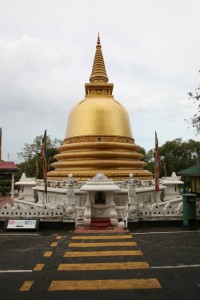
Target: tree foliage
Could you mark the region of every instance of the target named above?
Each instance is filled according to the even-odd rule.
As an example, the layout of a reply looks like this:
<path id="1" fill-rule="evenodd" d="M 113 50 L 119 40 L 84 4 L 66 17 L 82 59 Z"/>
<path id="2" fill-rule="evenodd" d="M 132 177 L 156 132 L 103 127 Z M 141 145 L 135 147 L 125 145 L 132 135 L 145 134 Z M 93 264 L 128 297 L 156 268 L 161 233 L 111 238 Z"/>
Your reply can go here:
<path id="1" fill-rule="evenodd" d="M 22 173 L 26 173 L 27 177 L 35 177 L 36 175 L 36 168 L 37 170 L 36 163 L 38 166 L 38 178 L 42 178 L 42 160 L 41 156 L 42 140 L 43 136 L 42 135 L 38 136 L 37 136 L 31 144 L 25 143 L 23 150 L 19 153 L 18 154 L 19 159 L 23 162 L 17 165 L 20 171 L 18 175 L 20 177 Z M 47 136 L 47 168 L 49 172 L 51 169 L 51 164 L 56 160 L 52 157 L 57 154 L 57 147 L 61 145 L 62 141 L 57 139 L 57 138 L 53 139 L 52 140 L 50 136 Z"/>
<path id="2" fill-rule="evenodd" d="M 9 181 L 0 181 L 0 195 L 1 193 L 3 197 L 4 196 L 11 191 L 11 182 Z"/>
<path id="3" fill-rule="evenodd" d="M 190 92 L 188 93 L 189 97 L 189 99 L 196 103 L 198 103 L 197 110 L 197 114 L 196 112 L 190 120 L 191 124 L 192 124 L 193 128 L 195 128 L 197 134 L 199 134 L 200 132 L 200 85 L 199 85 L 194 92 Z"/>
<path id="4" fill-rule="evenodd" d="M 142 147 L 139 148 L 139 153 L 145 156 L 146 156 L 146 150 Z"/>
<path id="5" fill-rule="evenodd" d="M 166 167 L 167 176 L 171 176 L 172 172 L 176 172 L 194 165 L 200 162 L 200 142 L 191 139 L 187 141 L 182 141 L 181 137 L 171 141 L 167 141 L 166 143 L 159 147 L 160 159 L 160 177 L 165 176 L 164 163 Z M 155 172 L 155 150 L 151 149 L 146 153 L 145 159 L 148 163 L 147 169 L 153 173 Z"/>

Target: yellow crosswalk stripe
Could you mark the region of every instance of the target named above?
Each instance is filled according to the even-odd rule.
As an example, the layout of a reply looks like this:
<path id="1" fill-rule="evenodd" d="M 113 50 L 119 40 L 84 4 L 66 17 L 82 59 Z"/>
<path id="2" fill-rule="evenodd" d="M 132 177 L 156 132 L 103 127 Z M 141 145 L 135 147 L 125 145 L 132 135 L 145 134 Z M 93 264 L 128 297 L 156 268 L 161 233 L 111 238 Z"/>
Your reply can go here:
<path id="1" fill-rule="evenodd" d="M 56 240 L 61 240 L 62 238 L 62 236 L 56 236 Z"/>
<path id="2" fill-rule="evenodd" d="M 102 243 L 99 242 L 95 243 L 69 243 L 68 247 L 105 247 L 114 246 L 112 247 L 119 246 L 136 246 L 138 245 L 134 242 L 110 242 Z"/>
<path id="3" fill-rule="evenodd" d="M 121 263 L 92 263 L 72 264 L 60 264 L 58 268 L 59 271 L 73 271 L 86 270 L 84 271 L 91 270 L 119 270 L 138 269 L 149 269 L 150 267 L 148 263 L 146 262 L 125 262 Z"/>
<path id="4" fill-rule="evenodd" d="M 65 252 L 64 257 L 91 257 L 116 256 L 139 256 L 144 254 L 139 250 L 122 250 L 116 251 L 112 250 L 114 251 L 96 251 L 84 252 L 80 251 L 72 252 Z"/>
<path id="5" fill-rule="evenodd" d="M 44 265 L 45 264 L 36 264 L 35 269 L 34 267 L 33 271 L 41 271 L 43 269 Z"/>
<path id="6" fill-rule="evenodd" d="M 51 251 L 46 251 L 43 255 L 43 257 L 51 257 L 51 256 L 53 252 Z"/>
<path id="7" fill-rule="evenodd" d="M 50 246 L 52 247 L 56 247 L 58 244 L 58 242 L 52 242 Z"/>
<path id="8" fill-rule="evenodd" d="M 29 291 L 31 288 L 34 282 L 35 281 L 25 281 L 21 287 L 19 291 Z"/>
<path id="9" fill-rule="evenodd" d="M 75 281 L 69 280 L 56 280 L 52 281 L 50 287 L 49 286 L 49 291 L 53 291 L 82 290 L 115 290 L 136 289 L 142 289 L 161 288 L 160 284 L 156 278 L 151 278 L 149 279 L 126 279 L 104 280 L 73 280 Z"/>
<path id="10" fill-rule="evenodd" d="M 107 240 L 116 239 L 132 239 L 132 236 L 130 235 L 112 235 L 110 236 L 72 236 L 72 239 L 75 240 L 99 240 L 103 239 Z"/>

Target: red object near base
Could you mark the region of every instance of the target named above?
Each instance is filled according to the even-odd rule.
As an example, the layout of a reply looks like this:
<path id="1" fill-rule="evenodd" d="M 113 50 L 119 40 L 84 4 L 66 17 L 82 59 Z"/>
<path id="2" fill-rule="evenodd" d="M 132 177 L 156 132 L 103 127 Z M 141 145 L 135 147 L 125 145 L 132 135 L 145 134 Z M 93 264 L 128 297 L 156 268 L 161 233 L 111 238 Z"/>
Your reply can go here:
<path id="1" fill-rule="evenodd" d="M 95 218 L 91 219 L 91 226 L 94 227 L 107 227 L 112 225 L 111 222 L 110 218 Z"/>

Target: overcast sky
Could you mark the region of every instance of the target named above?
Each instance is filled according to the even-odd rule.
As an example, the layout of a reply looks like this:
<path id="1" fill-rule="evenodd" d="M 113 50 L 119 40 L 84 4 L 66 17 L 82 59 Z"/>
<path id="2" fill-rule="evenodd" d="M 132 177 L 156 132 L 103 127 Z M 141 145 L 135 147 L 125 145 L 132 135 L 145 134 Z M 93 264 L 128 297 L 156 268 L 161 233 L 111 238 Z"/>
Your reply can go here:
<path id="1" fill-rule="evenodd" d="M 45 129 L 54 138 L 64 139 L 69 112 L 76 103 L 84 98 L 84 83 L 89 81 L 94 57 L 98 31 L 100 33 L 102 48 L 107 72 L 110 82 L 114 83 L 114 95 L 128 110 L 131 122 L 132 130 L 136 143 L 148 150 L 154 147 L 154 133 L 156 129 L 160 146 L 168 140 L 181 137 L 185 140 L 191 138 L 196 140 L 200 139 L 184 120 L 190 118 L 195 113 L 196 105 L 189 101 L 187 93 L 195 90 L 200 81 L 200 75 L 198 71 L 200 67 L 200 0 L 64 0 L 0 0 L 0 125 L 3 131 L 3 159 L 7 160 L 9 152 L 9 159 L 18 162 L 17 153 L 21 151 L 25 143 L 31 143 L 36 136 L 43 134 Z"/>

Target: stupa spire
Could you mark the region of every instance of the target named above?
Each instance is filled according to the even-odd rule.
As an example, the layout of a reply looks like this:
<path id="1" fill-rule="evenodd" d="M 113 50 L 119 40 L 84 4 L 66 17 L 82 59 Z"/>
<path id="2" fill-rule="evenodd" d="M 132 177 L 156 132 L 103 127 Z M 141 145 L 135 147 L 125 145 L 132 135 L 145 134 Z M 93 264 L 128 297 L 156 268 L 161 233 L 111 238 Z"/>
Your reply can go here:
<path id="1" fill-rule="evenodd" d="M 107 176 L 117 181 L 125 181 L 131 172 L 135 178 L 146 179 L 152 178 L 152 174 L 144 169 L 146 163 L 142 161 L 143 155 L 139 153 L 139 147 L 135 143 L 132 134 L 128 113 L 121 103 L 115 100 L 112 94 L 113 87 L 113 83 L 108 83 L 108 79 L 105 68 L 100 41 L 100 37 L 98 36 L 92 73 L 90 79 L 90 83 L 85 83 L 85 89 L 86 93 L 84 99 L 78 103 L 72 110 L 69 116 L 65 138 L 62 146 L 59 147 L 58 153 L 54 158 L 58 160 L 51 165 L 56 169 L 48 172 L 48 180 L 65 180 L 68 175 L 72 173 L 75 179 L 85 181 L 92 178 L 97 173 L 103 173 Z"/>
<path id="2" fill-rule="evenodd" d="M 107 75 L 105 66 L 102 52 L 101 47 L 100 37 L 98 33 L 98 35 L 96 49 L 96 51 L 93 64 L 92 72 L 90 77 L 90 81 L 91 83 L 98 82 L 102 82 L 107 83 L 108 81 L 108 77 Z"/>

